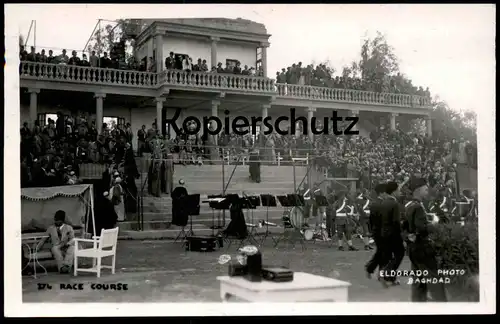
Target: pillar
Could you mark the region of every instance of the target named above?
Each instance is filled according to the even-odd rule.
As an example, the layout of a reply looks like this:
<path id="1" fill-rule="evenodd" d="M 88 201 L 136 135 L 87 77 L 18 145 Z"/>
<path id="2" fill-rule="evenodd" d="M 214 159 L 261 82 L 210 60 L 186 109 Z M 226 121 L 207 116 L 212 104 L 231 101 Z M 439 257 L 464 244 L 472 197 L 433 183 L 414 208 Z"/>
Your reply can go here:
<path id="1" fill-rule="evenodd" d="M 212 100 L 211 103 L 212 107 L 211 108 L 211 116 L 213 117 L 217 117 L 218 115 L 218 110 L 220 103 L 220 101 L 218 100 Z M 217 125 L 218 124 L 214 121 L 211 121 L 211 127 L 212 129 L 216 129 Z M 214 145 L 217 145 L 218 141 L 218 137 L 217 135 L 213 135 Z"/>
<path id="2" fill-rule="evenodd" d="M 217 37 L 211 37 L 211 63 L 209 69 L 210 71 L 211 67 L 215 67 L 214 66 L 216 67 L 218 62 L 217 59 L 217 42 L 221 39 Z"/>
<path id="3" fill-rule="evenodd" d="M 314 140 L 314 136 L 311 129 L 312 121 L 313 116 L 314 118 L 314 113 L 316 110 L 315 108 L 311 107 L 310 106 L 307 110 L 307 118 L 308 124 L 307 128 L 308 132 L 308 136 L 311 141 Z"/>
<path id="4" fill-rule="evenodd" d="M 163 125 L 162 114 L 163 108 L 163 104 L 166 100 L 166 98 L 164 97 L 157 97 L 156 99 L 155 97 L 156 105 L 156 124 L 157 134 L 162 135 Z"/>
<path id="5" fill-rule="evenodd" d="M 261 59 L 262 67 L 264 75 L 264 77 L 267 77 L 267 50 L 268 44 L 261 44 L 262 55 Z"/>
<path id="6" fill-rule="evenodd" d="M 358 117 L 359 119 L 359 111 L 357 110 L 352 110 L 351 109 L 350 114 L 353 117 Z M 358 125 L 357 124 L 350 130 L 353 131 L 359 131 Z"/>
<path id="7" fill-rule="evenodd" d="M 390 126 L 392 131 L 396 130 L 396 117 L 399 115 L 396 113 L 391 113 L 390 116 Z"/>
<path id="8" fill-rule="evenodd" d="M 427 135 L 428 137 L 432 137 L 432 120 L 430 116 L 426 116 L 425 121 L 426 119 L 426 125 Z"/>
<path id="9" fill-rule="evenodd" d="M 98 134 L 102 134 L 103 118 L 103 101 L 106 96 L 106 94 L 102 93 L 96 93 L 95 92 L 94 97 L 96 100 L 96 126 Z"/>
<path id="10" fill-rule="evenodd" d="M 271 106 L 270 104 L 263 104 L 262 107 L 262 122 L 260 124 L 260 131 L 263 131 L 264 129 L 264 119 L 268 117 L 268 112 Z M 258 135 L 258 133 L 255 134 Z"/>
<path id="11" fill-rule="evenodd" d="M 38 117 L 37 106 L 37 96 L 39 92 L 40 94 L 40 89 L 32 88 L 31 88 L 27 90 L 30 94 L 30 103 L 29 120 L 28 125 L 32 130 Z"/>
<path id="12" fill-rule="evenodd" d="M 156 47 L 156 69 L 157 73 L 161 72 L 164 68 L 164 61 L 165 59 L 163 53 L 163 35 L 159 34 L 160 35 L 156 35 L 155 39 Z"/>

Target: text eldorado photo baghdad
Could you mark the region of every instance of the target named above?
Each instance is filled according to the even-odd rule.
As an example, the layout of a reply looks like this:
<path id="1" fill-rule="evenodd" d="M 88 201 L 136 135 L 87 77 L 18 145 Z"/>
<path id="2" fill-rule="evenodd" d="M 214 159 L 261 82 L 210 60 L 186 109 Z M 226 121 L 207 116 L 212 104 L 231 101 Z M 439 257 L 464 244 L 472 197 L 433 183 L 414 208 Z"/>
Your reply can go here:
<path id="1" fill-rule="evenodd" d="M 290 108 L 290 116 L 278 116 L 272 124 L 272 117 L 253 117 L 249 118 L 244 116 L 236 116 L 230 122 L 230 111 L 225 110 L 224 127 L 221 119 L 216 116 L 204 117 L 202 122 L 197 117 L 191 116 L 184 118 L 182 125 L 182 129 L 186 134 L 191 135 L 198 134 L 203 126 L 204 134 L 217 135 L 223 132 L 227 135 L 232 133 L 242 136 L 250 134 L 256 135 L 256 126 L 261 123 L 265 126 L 264 135 L 269 135 L 274 131 L 281 136 L 295 134 L 297 129 L 297 123 L 302 121 L 302 134 L 307 135 L 310 131 L 315 135 L 329 135 L 330 131 L 336 136 L 347 135 L 358 135 L 359 131 L 353 130 L 358 122 L 360 117 L 354 116 L 350 116 L 344 117 L 338 116 L 338 111 L 332 110 L 332 117 L 323 117 L 322 128 L 318 129 L 316 123 L 317 118 L 312 116 L 310 126 L 306 117 L 300 116 L 296 117 L 295 108 Z M 176 133 L 182 133 L 176 122 L 179 118 L 181 113 L 181 109 L 176 109 L 174 116 L 170 119 L 166 119 L 165 123 L 169 124 Z M 343 130 L 338 128 L 338 122 L 348 121 L 351 123 Z M 290 127 L 284 130 L 280 124 L 283 122 L 289 122 Z M 216 125 L 215 130 L 209 126 L 214 121 Z M 194 123 L 196 127 L 188 127 Z M 330 121 L 332 122 L 331 128 Z"/>

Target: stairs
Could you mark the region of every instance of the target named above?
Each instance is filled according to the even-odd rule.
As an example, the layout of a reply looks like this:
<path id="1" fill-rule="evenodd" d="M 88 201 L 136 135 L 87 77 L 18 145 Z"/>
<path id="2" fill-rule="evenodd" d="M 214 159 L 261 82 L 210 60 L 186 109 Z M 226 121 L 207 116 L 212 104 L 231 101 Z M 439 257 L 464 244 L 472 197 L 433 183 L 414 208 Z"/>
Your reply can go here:
<path id="1" fill-rule="evenodd" d="M 231 177 L 226 193 L 232 193 L 252 195 L 268 194 L 277 195 L 290 193 L 294 192 L 294 166 L 261 166 L 261 183 L 250 182 L 248 166 L 224 165 L 224 171 L 222 165 L 206 165 L 200 166 L 190 165 L 184 166 L 175 164 L 174 175 L 174 188 L 180 179 L 184 179 L 186 188 L 190 194 L 200 194 L 202 202 L 209 195 L 218 195 L 222 193 L 223 182 L 222 174 L 226 185 Z M 179 229 L 172 230 L 175 226 L 170 227 L 172 202 L 169 195 L 164 194 L 160 197 L 150 196 L 147 192 L 147 182 L 144 187 L 143 204 L 143 215 L 144 227 L 142 232 L 149 232 L 148 237 L 156 237 L 160 238 L 175 237 Z M 200 215 L 192 217 L 193 226 L 206 232 L 213 223 L 223 225 L 223 218 L 225 213 L 225 225 L 229 224 L 230 218 L 229 211 L 214 211 L 205 203 L 200 202 Z M 254 210 L 244 210 L 247 223 L 256 223 L 261 220 L 265 220 L 268 214 L 269 221 L 281 225 L 284 208 L 280 207 L 258 207 Z M 128 215 L 129 221 L 120 223 L 120 236 L 133 237 L 140 237 L 144 234 L 126 233 L 138 230 L 137 216 Z M 307 166 L 295 166 L 295 172 L 296 186 L 302 181 L 307 171 Z M 139 192 L 147 178 L 147 173 L 142 173 L 142 179 L 135 180 Z"/>

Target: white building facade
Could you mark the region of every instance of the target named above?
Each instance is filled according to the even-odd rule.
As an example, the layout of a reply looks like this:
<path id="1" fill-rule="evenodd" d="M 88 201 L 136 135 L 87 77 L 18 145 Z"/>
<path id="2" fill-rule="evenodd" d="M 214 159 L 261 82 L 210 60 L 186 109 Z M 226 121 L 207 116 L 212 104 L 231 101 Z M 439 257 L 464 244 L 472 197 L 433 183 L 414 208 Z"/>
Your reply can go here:
<path id="1" fill-rule="evenodd" d="M 289 115 L 290 108 L 295 108 L 296 114 L 305 117 L 309 122 L 314 117 L 331 116 L 332 110 L 338 111 L 340 116 L 355 115 L 360 117 L 361 125 L 368 130 L 378 124 L 375 119 L 385 116 L 391 120 L 391 127 L 395 128 L 397 119 L 424 117 L 428 118 L 428 132 L 431 133 L 430 106 L 428 99 L 410 95 L 327 88 L 299 85 L 278 84 L 266 76 L 252 76 L 169 70 L 165 70 L 165 60 L 171 52 L 188 55 L 196 62 L 198 58 L 206 60 L 210 68 L 220 62 L 223 66 L 234 61 L 267 72 L 267 54 L 270 36 L 262 24 L 240 19 L 175 19 L 144 21 L 147 25 L 136 38 L 136 58 L 152 57 L 156 65 L 156 72 L 145 72 L 74 66 L 63 67 L 45 63 L 21 62 L 20 73 L 21 97 L 21 123 L 26 122 L 33 124 L 35 120 L 45 121 L 48 115 L 54 114 L 58 111 L 68 115 L 86 115 L 95 120 L 99 132 L 105 118 L 115 118 L 122 123 L 131 123 L 135 135 L 143 124 L 148 128 L 157 120 L 163 133 L 172 137 L 176 135 L 166 121 L 171 118 L 178 109 L 181 113 L 176 125 L 181 126 L 184 118 L 188 116 L 202 117 L 219 116 L 222 120 L 228 110 L 230 119 L 238 116 L 276 117 Z"/>

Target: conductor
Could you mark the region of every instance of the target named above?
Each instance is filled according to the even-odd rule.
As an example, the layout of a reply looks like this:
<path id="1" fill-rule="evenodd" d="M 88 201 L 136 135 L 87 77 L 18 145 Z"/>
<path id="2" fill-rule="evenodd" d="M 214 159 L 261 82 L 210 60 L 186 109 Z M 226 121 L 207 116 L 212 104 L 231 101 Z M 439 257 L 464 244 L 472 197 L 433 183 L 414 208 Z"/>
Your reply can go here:
<path id="1" fill-rule="evenodd" d="M 184 187 L 185 183 L 183 179 L 179 179 L 179 185 L 173 190 L 171 194 L 172 202 L 172 224 L 177 226 L 181 226 L 183 227 L 187 225 L 188 221 L 188 207 L 185 202 L 188 196 L 188 190 Z"/>
<path id="2" fill-rule="evenodd" d="M 255 182 L 257 183 L 261 183 L 260 172 L 260 162 L 259 153 L 257 149 L 253 149 L 250 153 L 249 158 L 249 167 L 250 179 Z"/>

